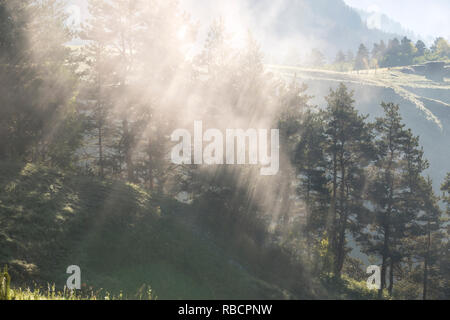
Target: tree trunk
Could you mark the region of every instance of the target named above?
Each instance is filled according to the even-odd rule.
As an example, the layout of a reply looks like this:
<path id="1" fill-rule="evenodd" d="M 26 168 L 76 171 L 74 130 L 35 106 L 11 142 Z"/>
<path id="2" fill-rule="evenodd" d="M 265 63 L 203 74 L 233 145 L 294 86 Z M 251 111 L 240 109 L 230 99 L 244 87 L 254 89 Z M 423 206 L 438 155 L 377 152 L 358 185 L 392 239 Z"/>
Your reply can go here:
<path id="1" fill-rule="evenodd" d="M 383 291 L 386 286 L 387 259 L 390 257 L 389 242 L 390 244 L 390 217 L 392 212 L 394 199 L 394 180 L 392 172 L 392 166 L 394 155 L 392 148 L 391 148 L 390 156 L 390 160 L 389 165 L 387 170 L 388 176 L 389 192 L 388 203 L 388 207 L 384 217 L 384 222 L 383 226 L 384 232 L 384 239 L 382 253 L 381 281 L 381 285 L 378 294 L 378 298 L 381 299 L 382 297 Z"/>
<path id="2" fill-rule="evenodd" d="M 153 151 L 153 147 L 152 140 L 153 139 L 149 138 L 147 144 L 147 150 L 148 162 L 147 166 L 148 174 L 148 178 L 147 183 L 149 190 L 153 191 L 154 187 L 153 165 L 153 157 L 152 155 Z"/>
<path id="3" fill-rule="evenodd" d="M 330 231 L 329 240 L 330 246 L 333 252 L 332 251 L 332 256 L 335 256 L 335 254 L 337 246 L 337 228 L 337 191 L 337 152 L 335 151 L 333 155 L 333 187 L 331 207 L 331 211 L 332 213 Z"/>
<path id="4" fill-rule="evenodd" d="M 424 265 L 423 286 L 423 300 L 427 300 L 427 292 L 428 272 L 428 260 L 429 259 L 425 258 Z"/>
<path id="5" fill-rule="evenodd" d="M 338 232 L 336 235 L 336 246 L 334 266 L 334 271 L 336 280 L 341 278 L 341 273 L 345 256 L 345 238 L 347 226 L 346 200 L 346 194 L 345 190 L 346 182 L 346 168 L 344 162 L 344 151 L 343 146 L 339 156 L 339 158 L 341 179 L 339 204 L 340 208 L 340 213 L 339 226 L 336 226 Z"/>
<path id="6" fill-rule="evenodd" d="M 392 296 L 394 281 L 394 266 L 395 264 L 393 259 L 391 256 L 390 260 L 389 277 L 389 284 L 388 291 L 390 296 Z"/>
<path id="7" fill-rule="evenodd" d="M 428 288 L 428 269 L 430 252 L 431 242 L 431 233 L 429 229 L 429 222 L 428 224 L 428 230 L 427 245 L 427 249 L 424 262 L 424 266 L 423 285 L 423 300 L 427 300 Z"/>
<path id="8" fill-rule="evenodd" d="M 283 187 L 280 189 L 284 190 L 282 198 L 281 210 L 282 220 L 282 225 L 283 235 L 286 235 L 289 226 L 289 222 L 290 200 L 290 182 L 288 174 L 285 171 L 283 174 L 284 178 L 283 179 L 284 189 Z"/>
<path id="9" fill-rule="evenodd" d="M 125 160 L 127 168 L 127 177 L 128 181 L 133 182 L 134 182 L 135 179 L 134 174 L 134 166 L 132 160 L 132 137 L 129 128 L 128 120 L 124 119 L 122 123 L 123 127 L 124 142 Z"/>
<path id="10" fill-rule="evenodd" d="M 388 223 L 385 223 L 384 230 L 384 241 L 382 253 L 382 258 L 381 275 L 381 279 L 380 288 L 378 294 L 378 298 L 381 299 L 382 297 L 383 291 L 386 286 L 386 278 L 387 264 L 387 260 L 389 256 L 388 249 L 389 251 L 388 241 L 389 243 L 389 227 Z"/>
<path id="11" fill-rule="evenodd" d="M 99 152 L 99 173 L 101 178 L 105 177 L 104 176 L 104 172 L 103 153 L 103 141 L 102 143 L 103 135 L 102 126 L 99 126 L 98 130 L 98 134 Z"/>
<path id="12" fill-rule="evenodd" d="M 345 259 L 345 246 L 347 223 L 347 218 L 345 214 L 340 223 L 342 226 L 340 230 L 338 242 L 338 250 L 335 268 L 335 275 L 337 279 L 340 279 Z"/>
<path id="13" fill-rule="evenodd" d="M 305 198 L 306 206 L 306 235 L 307 253 L 309 261 L 312 261 L 312 237 L 310 228 L 311 218 L 311 206 L 310 202 L 311 184 L 311 178 L 309 174 L 308 175 L 306 187 L 306 194 Z"/>

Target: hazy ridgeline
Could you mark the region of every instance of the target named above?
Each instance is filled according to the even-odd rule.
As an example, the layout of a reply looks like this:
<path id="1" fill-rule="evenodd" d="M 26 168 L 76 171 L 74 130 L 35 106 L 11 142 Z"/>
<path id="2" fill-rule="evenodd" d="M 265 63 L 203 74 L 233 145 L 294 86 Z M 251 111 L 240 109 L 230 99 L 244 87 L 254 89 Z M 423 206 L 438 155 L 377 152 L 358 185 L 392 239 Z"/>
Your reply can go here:
<path id="1" fill-rule="evenodd" d="M 396 104 L 383 104 L 384 117 L 371 122 L 357 111 L 351 92 L 343 85 L 333 88 L 326 97 L 327 108 L 313 106 L 306 86 L 296 80 L 287 82 L 264 69 L 262 50 L 250 31 L 236 42 L 222 19 L 214 20 L 204 41 L 197 39 L 198 26 L 173 0 L 134 0 L 88 1 L 89 15 L 79 28 L 68 24 L 63 1 L 0 1 L 0 161 L 5 162 L 31 163 L 54 168 L 78 176 L 94 176 L 104 180 L 119 180 L 139 185 L 155 199 L 184 198 L 188 208 L 179 218 L 197 226 L 230 252 L 260 278 L 289 292 L 294 297 L 326 297 L 351 292 L 345 297 L 360 298 L 376 297 L 371 293 L 349 289 L 349 283 L 365 280 L 365 266 L 350 255 L 349 235 L 361 250 L 382 266 L 382 287 L 394 298 L 449 298 L 449 266 L 447 215 L 439 206 L 440 199 L 448 202 L 449 176 L 443 187 L 444 197 L 439 199 L 423 173 L 427 166 L 418 138 L 403 125 Z M 280 170 L 277 176 L 263 177 L 256 166 L 176 166 L 170 161 L 171 133 L 178 128 L 193 129 L 194 120 L 202 120 L 205 129 L 261 128 L 280 129 Z"/>

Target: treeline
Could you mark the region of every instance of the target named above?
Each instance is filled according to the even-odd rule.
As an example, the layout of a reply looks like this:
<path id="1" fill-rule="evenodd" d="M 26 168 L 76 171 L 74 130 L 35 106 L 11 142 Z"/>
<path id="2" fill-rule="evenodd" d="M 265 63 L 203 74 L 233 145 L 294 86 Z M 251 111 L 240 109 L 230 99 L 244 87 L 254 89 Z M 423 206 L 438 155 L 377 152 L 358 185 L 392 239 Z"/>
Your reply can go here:
<path id="1" fill-rule="evenodd" d="M 156 196 L 173 197 L 183 196 L 200 224 L 220 237 L 258 273 L 292 292 L 303 292 L 307 282 L 317 282 L 348 277 L 361 281 L 367 278 L 362 263 L 351 257 L 350 252 L 355 243 L 382 268 L 382 289 L 397 298 L 449 298 L 450 261 L 446 215 L 439 206 L 441 199 L 433 192 L 431 181 L 423 175 L 428 166 L 417 137 L 403 125 L 397 104 L 383 103 L 384 116 L 371 123 L 357 111 L 351 92 L 342 84 L 327 96 L 328 108 L 320 109 L 311 105 L 306 86 L 286 82 L 265 71 L 259 46 L 250 33 L 243 48 L 235 48 L 222 20 L 213 22 L 202 49 L 196 52 L 196 27 L 173 0 L 155 1 L 88 1 L 90 17 L 78 31 L 67 25 L 62 1 L 0 1 L 0 86 L 1 93 L 0 160 L 38 163 L 105 179 L 120 179 L 144 186 Z M 175 166 L 169 158 L 171 146 L 170 135 L 176 128 L 191 128 L 194 120 L 202 120 L 205 127 L 219 128 L 280 128 L 280 173 L 273 177 L 260 177 L 258 168 L 247 166 Z M 443 186 L 443 200 L 449 202 L 450 174 Z M 80 38 L 82 45 L 69 45 L 70 39 Z"/>
<path id="2" fill-rule="evenodd" d="M 450 45 L 447 40 L 441 37 L 436 39 L 429 49 L 422 40 L 418 40 L 416 43 L 404 36 L 400 41 L 396 38 L 389 40 L 387 44 L 382 40 L 378 43 L 374 43 L 372 50 L 362 43 L 356 52 L 350 50 L 345 53 L 341 50 L 336 54 L 335 60 L 327 64 L 327 60 L 324 54 L 318 49 L 313 49 L 307 59 L 308 65 L 316 67 L 326 67 L 342 71 L 361 70 L 405 66 L 434 61 L 446 61 L 450 59 Z"/>
<path id="3" fill-rule="evenodd" d="M 346 56 L 342 51 L 338 53 L 334 62 L 335 65 L 341 66 L 348 62 L 352 66 L 353 70 L 358 70 L 406 66 L 414 64 L 418 64 L 431 61 L 444 61 L 450 59 L 450 45 L 447 40 L 441 37 L 436 39 L 429 49 L 424 42 L 419 39 L 415 44 L 405 36 L 400 41 L 396 38 L 389 40 L 387 44 L 383 41 L 374 44 L 372 50 L 368 48 L 363 44 L 360 45 L 356 54 L 351 54 Z"/>

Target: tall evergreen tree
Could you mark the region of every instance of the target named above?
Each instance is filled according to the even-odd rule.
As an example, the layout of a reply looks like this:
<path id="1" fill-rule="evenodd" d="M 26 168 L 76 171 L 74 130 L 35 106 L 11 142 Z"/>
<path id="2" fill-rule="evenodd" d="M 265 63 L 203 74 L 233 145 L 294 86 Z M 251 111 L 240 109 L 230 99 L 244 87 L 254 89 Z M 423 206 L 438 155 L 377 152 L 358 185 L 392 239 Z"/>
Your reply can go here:
<path id="1" fill-rule="evenodd" d="M 65 45 L 72 37 L 72 32 L 65 24 L 67 17 L 62 3 L 54 0 L 16 2 L 0 1 L 0 15 L 2 15 L 0 27 L 0 66 L 2 70 L 0 78 L 4 106 L 1 111 L 1 132 L 5 142 L 0 143 L 0 157 L 17 159 L 23 161 L 38 161 L 60 166 L 71 166 L 75 155 L 74 151 L 79 145 L 81 128 L 78 124 L 79 118 L 72 107 L 76 82 L 71 56 L 71 50 Z"/>
<path id="2" fill-rule="evenodd" d="M 364 44 L 361 44 L 359 47 L 355 60 L 355 69 L 358 70 L 368 69 L 369 67 L 369 52 L 367 48 L 366 48 Z"/>
<path id="3" fill-rule="evenodd" d="M 336 277 L 340 277 L 342 269 L 348 249 L 346 245 L 348 231 L 354 227 L 353 222 L 356 216 L 367 210 L 364 206 L 364 194 L 365 176 L 364 167 L 367 166 L 373 156 L 371 131 L 365 122 L 366 117 L 359 115 L 354 106 L 353 93 L 348 92 L 346 85 L 342 84 L 334 91 L 332 90 L 326 98 L 328 105 L 324 115 L 326 126 L 326 134 L 327 144 L 325 150 L 328 163 L 328 171 L 331 177 L 331 200 L 330 217 L 328 222 L 331 246 L 334 254 L 334 262 L 333 271 Z"/>
<path id="4" fill-rule="evenodd" d="M 416 49 L 414 45 L 411 40 L 406 37 L 404 37 L 401 41 L 401 65 L 403 66 L 412 64 L 416 51 Z"/>
<path id="5" fill-rule="evenodd" d="M 391 219 L 392 223 L 392 232 L 389 263 L 389 281 L 388 292 L 392 296 L 394 284 L 394 273 L 397 267 L 399 267 L 403 259 L 409 255 L 405 242 L 412 236 L 412 230 L 417 221 L 424 200 L 421 185 L 423 179 L 421 175 L 424 170 L 428 168 L 428 163 L 423 157 L 424 153 L 420 146 L 418 137 L 415 137 L 410 129 L 404 131 L 404 137 L 402 149 L 402 155 L 400 159 L 399 176 L 399 188 L 403 191 L 399 192 L 398 211 Z"/>
<path id="6" fill-rule="evenodd" d="M 423 277 L 422 296 L 423 300 L 427 300 L 429 298 L 430 278 L 436 275 L 436 268 L 439 256 L 439 249 L 440 242 L 435 236 L 436 232 L 440 231 L 442 226 L 441 213 L 438 202 L 438 199 L 434 193 L 431 179 L 422 182 L 422 197 L 424 200 L 422 204 L 422 213 L 417 219 L 419 223 L 421 235 L 419 238 L 419 246 L 416 251 L 416 255 L 423 261 Z"/>
<path id="7" fill-rule="evenodd" d="M 324 149 L 326 145 L 325 129 L 322 119 L 322 114 L 310 110 L 305 113 L 302 125 L 302 131 L 298 142 L 294 150 L 294 161 L 300 180 L 297 190 L 300 197 L 305 203 L 305 212 L 306 220 L 302 231 L 306 234 L 305 238 L 308 258 L 315 266 L 316 271 L 322 269 L 319 264 L 318 257 L 315 253 L 314 249 L 319 247 L 321 240 L 327 237 L 327 216 L 329 211 L 330 195 L 328 187 L 329 180 L 327 176 L 327 162 L 324 153 Z"/>
<path id="8" fill-rule="evenodd" d="M 421 57 L 425 55 L 427 50 L 426 44 L 421 40 L 418 40 L 415 45 L 416 51 L 416 56 Z"/>
<path id="9" fill-rule="evenodd" d="M 404 241 L 411 233 L 411 228 L 418 216 L 420 208 L 420 190 L 421 173 L 426 169 L 428 164 L 423 158 L 423 151 L 419 148 L 418 138 L 413 136 L 410 130 L 406 130 L 399 112 L 399 106 L 392 103 L 381 103 L 386 115 L 382 118 L 378 118 L 375 124 L 377 136 L 376 142 L 378 157 L 373 174 L 370 190 L 372 202 L 374 206 L 374 218 L 372 228 L 373 232 L 368 235 L 368 241 L 366 245 L 369 253 L 377 253 L 382 259 L 381 274 L 381 287 L 379 291 L 380 298 L 386 285 L 387 272 L 389 267 L 389 293 L 392 294 L 394 282 L 394 268 L 399 265 L 404 255 Z"/>
<path id="10" fill-rule="evenodd" d="M 84 37 L 88 42 L 85 47 L 90 64 L 91 81 L 96 85 L 89 86 L 94 97 L 93 113 L 98 140 L 99 173 L 103 171 L 105 159 L 103 141 L 108 118 L 110 117 L 118 135 L 109 148 L 114 150 L 120 163 L 123 158 L 125 175 L 128 180 L 136 182 L 143 178 L 151 188 L 156 180 L 161 187 L 168 167 L 163 165 L 163 152 L 149 154 L 150 150 L 167 143 L 167 137 L 170 133 L 171 125 L 170 113 L 175 110 L 177 94 L 168 95 L 167 91 L 182 87 L 180 83 L 188 84 L 187 78 L 181 77 L 189 72 L 182 71 L 185 58 L 182 46 L 192 40 L 192 28 L 187 17 L 181 12 L 176 1 L 165 1 L 119 0 L 109 1 L 89 0 L 90 18 L 84 27 Z"/>
<path id="11" fill-rule="evenodd" d="M 376 129 L 379 139 L 377 142 L 378 151 L 380 155 L 376 165 L 377 169 L 373 183 L 371 193 L 373 197 L 372 201 L 375 206 L 375 233 L 370 242 L 369 252 L 378 253 L 381 257 L 382 261 L 381 272 L 381 286 L 379 292 L 379 297 L 381 297 L 383 290 L 386 286 L 386 277 L 389 259 L 391 255 L 392 237 L 393 237 L 392 222 L 393 217 L 399 212 L 398 203 L 400 181 L 398 174 L 399 168 L 399 164 L 402 154 L 402 148 L 405 138 L 405 134 L 404 125 L 402 124 L 398 106 L 393 104 L 387 104 L 382 104 L 386 117 L 377 119 L 376 125 Z"/>

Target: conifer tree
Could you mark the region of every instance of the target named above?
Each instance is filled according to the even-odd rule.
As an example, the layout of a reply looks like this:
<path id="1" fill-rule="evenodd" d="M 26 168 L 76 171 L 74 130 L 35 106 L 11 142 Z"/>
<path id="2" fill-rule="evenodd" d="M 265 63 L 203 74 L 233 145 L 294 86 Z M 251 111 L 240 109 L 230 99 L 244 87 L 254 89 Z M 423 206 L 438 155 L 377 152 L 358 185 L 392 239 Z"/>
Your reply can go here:
<path id="1" fill-rule="evenodd" d="M 81 140 L 80 135 L 82 128 L 79 124 L 81 120 L 73 109 L 76 81 L 70 49 L 65 44 L 72 39 L 73 33 L 65 24 L 67 17 L 62 3 L 55 0 L 35 1 L 29 0 L 25 1 L 0 1 L 0 21 L 0 72 L 1 95 L 4 102 L 0 112 L 0 132 L 4 138 L 0 145 L 0 158 L 39 162 L 62 167 L 69 167 L 73 165 L 76 150 Z"/>
<path id="2" fill-rule="evenodd" d="M 328 187 L 329 180 L 327 176 L 327 162 L 323 150 L 326 146 L 325 133 L 325 129 L 322 120 L 322 113 L 318 113 L 313 110 L 310 110 L 305 113 L 299 140 L 294 150 L 294 161 L 300 180 L 297 190 L 300 197 L 305 203 L 305 212 L 306 220 L 303 229 L 305 233 L 307 252 L 309 260 L 317 265 L 320 261 L 317 261 L 318 257 L 314 257 L 314 248 L 318 247 L 321 240 L 327 237 L 326 233 L 327 229 L 327 215 L 329 210 L 330 194 Z"/>
<path id="3" fill-rule="evenodd" d="M 340 278 L 347 251 L 346 243 L 348 231 L 354 227 L 353 222 L 356 216 L 366 211 L 364 204 L 364 196 L 365 174 L 364 169 L 374 156 L 372 145 L 372 134 L 369 126 L 365 123 L 366 117 L 359 115 L 354 106 L 353 93 L 349 93 L 345 85 L 341 84 L 335 91 L 331 90 L 326 98 L 328 105 L 324 115 L 326 127 L 325 132 L 327 141 L 325 151 L 328 163 L 328 171 L 331 178 L 330 186 L 331 192 L 331 201 L 330 216 L 328 222 L 331 246 L 334 254 L 333 270 L 335 277 Z"/>
<path id="4" fill-rule="evenodd" d="M 363 43 L 359 47 L 355 60 L 355 69 L 357 70 L 361 70 L 368 69 L 369 67 L 369 52 Z"/>
<path id="5" fill-rule="evenodd" d="M 438 202 L 438 199 L 434 193 L 431 179 L 422 182 L 422 196 L 424 200 L 422 206 L 422 213 L 417 219 L 419 224 L 421 237 L 419 237 L 419 243 L 424 245 L 418 247 L 415 254 L 423 259 L 423 276 L 422 299 L 426 301 L 429 297 L 430 278 L 435 277 L 436 275 L 436 266 L 439 258 L 440 242 L 439 238 L 435 234 L 440 231 L 442 226 L 441 213 Z"/>
<path id="6" fill-rule="evenodd" d="M 386 115 L 382 118 L 377 118 L 375 125 L 377 136 L 376 142 L 378 157 L 371 180 L 370 194 L 374 209 L 374 219 L 371 227 L 373 232 L 368 235 L 367 249 L 369 253 L 377 253 L 382 259 L 381 272 L 381 287 L 379 291 L 380 298 L 386 285 L 386 277 L 389 269 L 389 283 L 388 292 L 392 294 L 394 283 L 394 269 L 400 264 L 406 253 L 404 245 L 404 241 L 411 235 L 412 227 L 416 224 L 421 206 L 421 173 L 427 168 L 428 164 L 423 158 L 423 152 L 419 146 L 419 139 L 413 136 L 411 130 L 406 130 L 399 112 L 399 106 L 392 103 L 381 103 Z"/>

